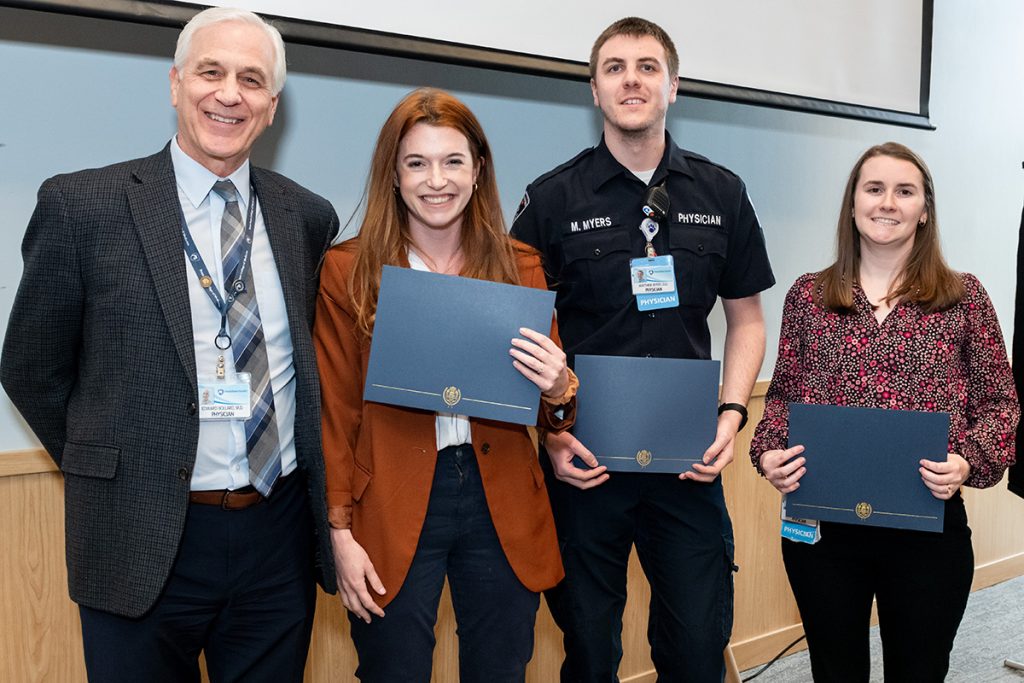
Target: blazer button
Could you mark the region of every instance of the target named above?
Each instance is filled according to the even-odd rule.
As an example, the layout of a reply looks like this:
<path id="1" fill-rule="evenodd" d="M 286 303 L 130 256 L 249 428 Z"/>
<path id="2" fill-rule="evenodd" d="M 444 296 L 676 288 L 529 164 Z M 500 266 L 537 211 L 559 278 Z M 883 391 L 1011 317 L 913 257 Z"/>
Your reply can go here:
<path id="1" fill-rule="evenodd" d="M 178 470 L 177 474 L 179 479 L 183 481 L 188 481 L 190 477 L 190 473 L 188 469 L 183 467 Z"/>
<path id="2" fill-rule="evenodd" d="M 195 415 L 197 411 L 197 406 L 195 402 L 189 402 L 187 409 L 187 415 Z"/>
<path id="3" fill-rule="evenodd" d="M 489 443 L 486 442 L 481 445 L 481 450 L 484 455 L 488 454 L 490 452 L 490 448 L 491 448 Z"/>
<path id="4" fill-rule="evenodd" d="M 595 256 L 600 256 L 602 252 L 600 248 L 595 248 L 593 252 Z"/>
<path id="5" fill-rule="evenodd" d="M 704 246 L 701 242 L 701 244 L 698 244 L 698 250 L 699 252 L 703 252 L 704 250 Z"/>

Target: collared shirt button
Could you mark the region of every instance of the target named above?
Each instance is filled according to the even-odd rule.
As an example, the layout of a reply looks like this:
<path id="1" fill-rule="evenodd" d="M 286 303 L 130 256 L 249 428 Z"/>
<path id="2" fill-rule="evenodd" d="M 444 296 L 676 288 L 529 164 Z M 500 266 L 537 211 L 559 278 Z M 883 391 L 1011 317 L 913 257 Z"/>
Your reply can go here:
<path id="1" fill-rule="evenodd" d="M 190 477 L 190 473 L 188 468 L 182 467 L 177 472 L 177 477 L 183 481 L 188 481 Z"/>
<path id="2" fill-rule="evenodd" d="M 489 453 L 491 448 L 490 444 L 486 442 L 484 442 L 481 446 L 481 452 L 485 455 Z"/>
<path id="3" fill-rule="evenodd" d="M 197 406 L 194 401 L 189 403 L 186 410 L 188 415 L 195 415 L 197 411 Z"/>

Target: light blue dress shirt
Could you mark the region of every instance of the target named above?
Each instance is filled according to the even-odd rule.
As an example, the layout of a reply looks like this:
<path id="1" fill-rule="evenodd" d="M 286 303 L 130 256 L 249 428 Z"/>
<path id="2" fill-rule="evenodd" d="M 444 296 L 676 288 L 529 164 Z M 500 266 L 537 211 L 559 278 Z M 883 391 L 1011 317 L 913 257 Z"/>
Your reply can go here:
<path id="1" fill-rule="evenodd" d="M 295 400 L 295 376 L 292 345 L 282 287 L 261 211 L 257 211 L 251 259 L 251 267 L 266 344 L 282 457 L 282 477 L 296 468 L 294 437 Z M 225 201 L 211 190 L 218 177 L 182 151 L 175 138 L 171 141 L 170 150 L 182 210 L 193 239 L 214 280 L 223 293 L 224 278 L 221 249 L 221 224 Z M 240 420 L 201 422 L 196 460 L 191 480 L 191 490 L 237 489 L 249 484 L 249 477 L 244 422 Z M 231 350 L 221 351 L 213 344 L 220 327 L 220 314 L 199 281 L 182 248 L 182 254 L 188 285 L 197 372 L 199 378 L 215 376 L 218 359 L 222 354 L 229 371 L 234 362 Z M 250 166 L 247 160 L 241 167 L 228 177 L 237 188 L 241 214 L 245 217 L 250 195 Z"/>

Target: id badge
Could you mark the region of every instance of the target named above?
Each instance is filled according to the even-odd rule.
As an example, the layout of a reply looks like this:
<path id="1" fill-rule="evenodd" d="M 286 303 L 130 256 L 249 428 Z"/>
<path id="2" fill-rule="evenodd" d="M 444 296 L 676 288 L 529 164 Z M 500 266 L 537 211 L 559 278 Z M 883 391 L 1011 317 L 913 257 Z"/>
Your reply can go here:
<path id="1" fill-rule="evenodd" d="M 219 379 L 211 377 L 199 377 L 199 415 L 201 421 L 236 420 L 247 420 L 251 415 L 251 378 L 249 373 L 237 373 L 233 378 L 225 379 Z"/>
<path id="2" fill-rule="evenodd" d="M 643 311 L 674 307 L 679 305 L 674 268 L 674 262 L 672 256 L 656 256 L 658 257 L 635 258 L 630 260 L 630 277 L 632 292 L 636 297 L 638 309 Z"/>
<path id="3" fill-rule="evenodd" d="M 821 533 L 818 521 L 788 517 L 786 513 L 786 499 L 783 495 L 781 515 L 781 537 L 796 542 L 811 544 L 817 543 L 821 537 Z"/>

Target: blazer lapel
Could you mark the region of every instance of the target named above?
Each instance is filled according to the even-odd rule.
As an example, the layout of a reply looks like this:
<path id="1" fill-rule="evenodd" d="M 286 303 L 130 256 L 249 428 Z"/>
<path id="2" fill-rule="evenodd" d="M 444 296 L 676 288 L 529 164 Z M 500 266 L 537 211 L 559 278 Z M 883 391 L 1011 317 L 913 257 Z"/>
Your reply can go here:
<path id="1" fill-rule="evenodd" d="M 196 364 L 187 277 L 183 253 L 183 240 L 181 230 L 181 210 L 173 168 L 168 147 L 158 154 L 143 160 L 135 171 L 134 183 L 127 188 L 129 204 L 168 328 L 182 364 L 191 383 L 196 387 Z"/>
<path id="2" fill-rule="evenodd" d="M 305 261 L 302 250 L 304 244 L 301 220 L 293 204 L 294 198 L 269 175 L 252 166 L 251 174 L 282 287 L 293 343 L 302 336 L 297 334 L 305 325 L 305 310 L 302 265 Z"/>

